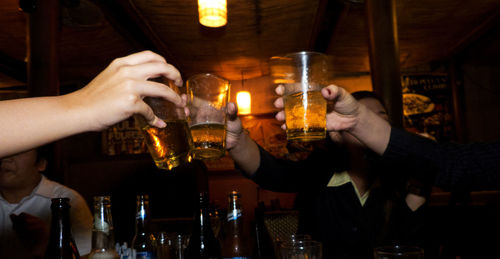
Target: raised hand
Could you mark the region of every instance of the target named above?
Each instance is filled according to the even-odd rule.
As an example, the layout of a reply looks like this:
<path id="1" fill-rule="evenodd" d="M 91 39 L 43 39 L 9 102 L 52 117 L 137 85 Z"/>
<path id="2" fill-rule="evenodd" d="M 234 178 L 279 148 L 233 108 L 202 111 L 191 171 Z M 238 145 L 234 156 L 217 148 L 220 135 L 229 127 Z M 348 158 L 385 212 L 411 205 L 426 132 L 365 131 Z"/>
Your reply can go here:
<path id="1" fill-rule="evenodd" d="M 164 127 L 165 123 L 155 116 L 152 110 L 142 99 L 147 96 L 164 98 L 175 104 L 181 104 L 181 98 L 174 91 L 164 84 L 147 80 L 162 76 L 174 81 L 177 86 L 182 86 L 182 80 L 179 71 L 174 67 L 166 62 L 164 58 L 159 55 L 149 51 L 144 51 L 124 57 L 116 59 L 102 72 L 84 88 L 69 95 L 69 102 L 86 108 L 83 115 L 87 115 L 90 130 L 101 130 L 129 117 L 134 114 L 142 114 L 149 124 L 158 127 Z"/>

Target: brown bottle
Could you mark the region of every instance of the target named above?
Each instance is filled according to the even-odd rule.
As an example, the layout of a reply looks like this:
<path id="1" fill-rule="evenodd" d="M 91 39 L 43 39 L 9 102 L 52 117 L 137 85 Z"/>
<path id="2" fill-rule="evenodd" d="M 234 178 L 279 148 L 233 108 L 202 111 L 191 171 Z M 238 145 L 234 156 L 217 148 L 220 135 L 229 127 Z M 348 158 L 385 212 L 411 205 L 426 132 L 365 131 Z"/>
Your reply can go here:
<path id="1" fill-rule="evenodd" d="M 51 222 L 49 242 L 45 254 L 44 259 L 79 259 L 80 257 L 76 244 L 72 236 L 69 213 L 70 206 L 69 202 L 69 198 L 54 198 L 51 205 L 52 217 Z"/>
<path id="2" fill-rule="evenodd" d="M 227 215 L 226 221 L 224 224 L 224 231 L 222 241 L 222 258 L 233 258 L 244 259 L 251 258 L 252 252 L 251 248 L 249 244 L 250 239 L 244 227 L 242 208 L 240 201 L 241 197 L 240 193 L 236 191 L 232 191 L 229 195 L 229 199 Z"/>
<path id="3" fill-rule="evenodd" d="M 201 192 L 203 193 L 199 193 L 199 199 L 196 208 L 194 222 L 191 236 L 189 242 L 188 246 L 185 252 L 185 259 L 221 259 L 221 254 L 220 245 L 218 241 L 214 235 L 208 210 L 208 193 Z"/>

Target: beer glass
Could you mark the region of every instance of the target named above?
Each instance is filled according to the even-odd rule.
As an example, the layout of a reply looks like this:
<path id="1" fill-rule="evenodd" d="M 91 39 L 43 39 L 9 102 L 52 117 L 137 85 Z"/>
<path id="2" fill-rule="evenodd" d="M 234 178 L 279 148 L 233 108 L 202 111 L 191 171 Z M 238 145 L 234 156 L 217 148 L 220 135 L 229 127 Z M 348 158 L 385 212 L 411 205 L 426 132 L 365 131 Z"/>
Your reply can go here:
<path id="1" fill-rule="evenodd" d="M 193 144 L 191 135 L 188 126 L 184 109 L 177 107 L 172 103 L 161 98 L 146 97 L 144 100 L 153 110 L 154 114 L 166 122 L 166 127 L 162 128 L 157 128 L 152 126 L 147 123 L 143 116 L 139 115 L 134 116 L 137 126 L 144 137 L 149 151 L 157 167 L 161 169 L 170 170 L 180 165 L 192 161 L 191 149 Z M 176 92 L 180 93 L 179 89 L 169 80 L 167 84 Z"/>
<path id="2" fill-rule="evenodd" d="M 304 51 L 302 52 L 292 53 L 281 56 L 271 58 L 271 71 L 274 83 L 284 85 L 285 91 L 283 98 L 285 109 L 286 128 L 287 139 L 290 141 L 312 141 L 324 139 L 326 135 L 326 113 L 327 103 L 320 91 L 324 87 L 328 85 L 331 72 L 328 56 L 321 53 Z"/>
<path id="3" fill-rule="evenodd" d="M 189 125 L 193 141 L 193 156 L 197 159 L 216 159 L 225 155 L 226 125 L 226 108 L 228 100 L 230 84 L 228 80 L 222 78 L 212 74 L 206 73 L 204 74 L 198 74 L 193 76 L 188 79 L 186 84 L 187 98 L 187 103 L 189 110 Z"/>
<path id="4" fill-rule="evenodd" d="M 374 250 L 374 258 L 377 259 L 424 259 L 424 253 L 423 249 L 415 246 L 393 245 L 377 247 Z"/>
<path id="5" fill-rule="evenodd" d="M 311 240 L 298 240 L 294 241 L 289 241 L 281 243 L 279 250 L 279 258 L 282 259 L 322 259 L 322 243 L 317 241 Z"/>

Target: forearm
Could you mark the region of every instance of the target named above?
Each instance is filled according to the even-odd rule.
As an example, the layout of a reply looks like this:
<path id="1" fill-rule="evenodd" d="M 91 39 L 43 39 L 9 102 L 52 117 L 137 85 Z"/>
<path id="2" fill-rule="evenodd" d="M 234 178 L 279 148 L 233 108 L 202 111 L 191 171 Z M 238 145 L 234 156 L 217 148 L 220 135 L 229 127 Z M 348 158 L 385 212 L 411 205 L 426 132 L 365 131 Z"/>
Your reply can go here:
<path id="1" fill-rule="evenodd" d="M 347 131 L 354 136 L 375 152 L 380 155 L 384 153 L 388 145 L 390 138 L 391 131 L 391 127 L 389 123 L 376 114 L 372 112 L 366 107 L 364 105 L 360 105 L 358 114 L 357 121 L 354 125 L 354 127 Z"/>
<path id="2" fill-rule="evenodd" d="M 250 177 L 256 172 L 260 165 L 260 154 L 259 149 L 256 143 L 245 133 L 241 133 L 240 139 L 237 143 L 229 152 L 232 158 L 235 162 L 246 175 Z"/>
<path id="3" fill-rule="evenodd" d="M 72 104 L 71 97 L 65 96 L 45 97 L 29 98 L 5 101 L 0 102 L 0 144 L 0 157 L 4 157 L 10 155 L 32 148 L 87 130 L 83 110 L 78 108 L 78 105 Z"/>

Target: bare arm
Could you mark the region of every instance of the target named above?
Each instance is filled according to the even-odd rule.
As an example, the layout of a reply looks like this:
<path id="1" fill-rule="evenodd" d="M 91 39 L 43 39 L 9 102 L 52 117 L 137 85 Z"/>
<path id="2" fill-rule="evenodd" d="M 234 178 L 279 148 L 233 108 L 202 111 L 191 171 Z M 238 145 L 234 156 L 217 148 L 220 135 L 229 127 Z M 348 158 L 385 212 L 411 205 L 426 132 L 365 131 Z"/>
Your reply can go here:
<path id="1" fill-rule="evenodd" d="M 146 79 L 163 76 L 172 80 L 178 85 L 182 85 L 182 81 L 179 71 L 167 63 L 161 56 L 149 51 L 144 51 L 139 53 L 116 59 L 102 72 L 84 88 L 69 94 L 60 96 L 29 98 L 5 101 L 0 102 L 0 157 L 4 157 L 66 137 L 88 131 L 100 131 L 135 114 L 142 114 L 150 124 L 159 127 L 164 127 L 165 123 L 153 114 L 152 109 L 141 100 L 146 96 L 162 97 L 177 104 L 182 102 L 180 97 L 165 85 Z"/>

